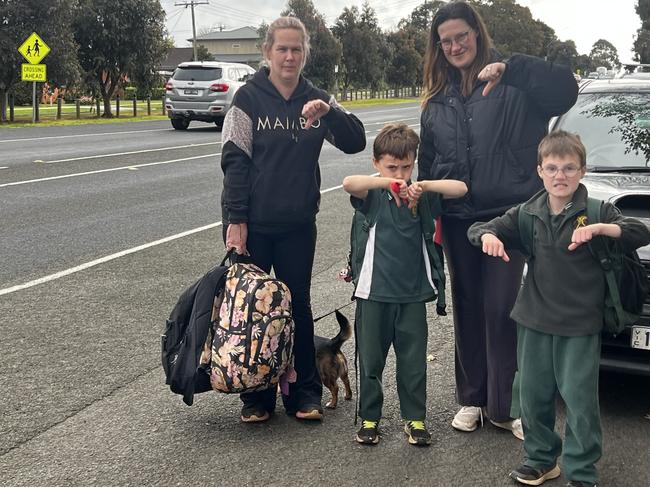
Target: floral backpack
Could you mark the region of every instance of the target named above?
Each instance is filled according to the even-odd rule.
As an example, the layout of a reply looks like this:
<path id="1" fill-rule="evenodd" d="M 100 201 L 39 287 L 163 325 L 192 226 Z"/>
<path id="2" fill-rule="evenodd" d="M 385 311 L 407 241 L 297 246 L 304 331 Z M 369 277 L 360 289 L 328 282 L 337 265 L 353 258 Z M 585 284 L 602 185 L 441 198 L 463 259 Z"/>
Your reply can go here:
<path id="1" fill-rule="evenodd" d="M 229 266 L 223 291 L 215 297 L 210 328 L 199 362 L 209 368 L 210 382 L 214 390 L 227 393 L 237 393 L 266 389 L 280 382 L 284 393 L 288 393 L 288 382 L 295 382 L 295 372 L 293 366 L 294 322 L 292 318 L 291 295 L 286 285 L 251 263 L 237 263 Z"/>

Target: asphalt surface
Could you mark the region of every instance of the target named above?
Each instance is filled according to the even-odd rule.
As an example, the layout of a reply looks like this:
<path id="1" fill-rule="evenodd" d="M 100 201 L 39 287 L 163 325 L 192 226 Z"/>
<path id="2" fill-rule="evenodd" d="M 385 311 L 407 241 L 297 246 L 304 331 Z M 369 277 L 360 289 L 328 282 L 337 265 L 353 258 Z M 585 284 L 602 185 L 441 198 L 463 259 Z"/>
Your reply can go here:
<path id="1" fill-rule="evenodd" d="M 453 329 L 450 317 L 436 317 L 431 306 L 428 348 L 428 422 L 434 445 L 423 449 L 407 445 L 400 418 L 392 352 L 385 372 L 385 402 L 381 426 L 382 442 L 374 448 L 354 443 L 354 402 L 341 401 L 322 423 L 306 424 L 284 415 L 282 406 L 267 424 L 247 425 L 238 420 L 240 404 L 236 396 L 213 393 L 200 394 L 189 408 L 164 385 L 159 340 L 165 320 L 182 291 L 223 257 L 220 220 L 220 133 L 211 125 L 194 123 L 186 133 L 172 130 L 167 121 L 142 123 L 0 130 L 0 248 L 3 254 L 0 269 L 0 485 L 9 486 L 360 485 L 493 486 L 512 485 L 506 474 L 524 458 L 522 444 L 509 433 L 487 424 L 473 433 L 459 433 L 449 426 L 457 407 L 454 398 Z M 350 302 L 351 286 L 334 278 L 346 259 L 351 214 L 348 199 L 339 186 L 345 174 L 372 174 L 370 159 L 371 140 L 386 121 L 402 120 L 418 129 L 419 110 L 415 104 L 367 108 L 356 111 L 366 126 L 370 145 L 363 154 L 348 156 L 326 144 L 321 159 L 323 187 L 312 295 L 315 317 Z M 650 379 L 635 376 L 603 375 L 601 382 L 601 408 L 604 432 L 604 455 L 599 464 L 602 486 L 626 486 L 647 484 L 650 419 Z M 317 334 L 332 337 L 338 329 L 333 316 L 316 323 Z M 343 346 L 353 371 L 354 339 Z M 354 304 L 343 309 L 352 318 Z M 545 485 L 565 485 L 563 479 Z"/>

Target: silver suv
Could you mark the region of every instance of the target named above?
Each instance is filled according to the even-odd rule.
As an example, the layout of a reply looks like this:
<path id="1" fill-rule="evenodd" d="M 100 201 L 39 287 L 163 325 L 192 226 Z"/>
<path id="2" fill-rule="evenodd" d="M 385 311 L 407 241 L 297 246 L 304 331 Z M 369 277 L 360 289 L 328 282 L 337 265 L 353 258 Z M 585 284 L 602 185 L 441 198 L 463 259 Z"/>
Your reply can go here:
<path id="1" fill-rule="evenodd" d="M 551 129 L 561 129 L 579 134 L 587 150 L 587 172 L 582 181 L 588 189 L 590 195 L 614 203 L 622 213 L 639 219 L 650 226 L 650 80 L 629 79 L 625 77 L 621 79 L 603 80 L 587 80 L 580 84 L 578 101 L 567 113 L 551 122 Z M 650 375 L 650 294 L 646 299 L 640 319 L 624 332 L 615 337 L 604 334 L 602 344 L 601 367 L 605 369 Z M 650 245 L 637 250 L 642 261 L 650 276 Z"/>
<path id="2" fill-rule="evenodd" d="M 217 127 L 221 129 L 225 115 L 231 105 L 234 94 L 256 71 L 246 64 L 206 61 L 200 62 L 184 62 L 177 67 L 172 76 L 166 84 L 165 106 L 173 127 L 178 130 L 184 130 L 188 128 L 190 121 L 195 120 L 215 123 Z"/>

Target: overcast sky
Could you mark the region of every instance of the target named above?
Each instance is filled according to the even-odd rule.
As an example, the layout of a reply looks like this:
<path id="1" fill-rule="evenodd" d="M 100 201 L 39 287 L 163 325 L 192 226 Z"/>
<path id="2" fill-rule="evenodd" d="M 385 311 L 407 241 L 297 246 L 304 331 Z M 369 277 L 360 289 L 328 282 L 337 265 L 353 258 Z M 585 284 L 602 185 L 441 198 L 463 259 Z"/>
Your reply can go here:
<path id="1" fill-rule="evenodd" d="M 534 18 L 541 20 L 554 29 L 560 40 L 574 39 L 579 54 L 588 54 L 594 42 L 601 38 L 610 41 L 617 49 L 622 62 L 631 62 L 634 37 L 641 22 L 635 11 L 636 0 L 516 0 L 520 5 L 529 7 Z M 193 0 L 209 4 L 195 6 L 197 32 L 223 24 L 225 31 L 248 25 L 257 26 L 263 21 L 269 23 L 278 16 L 287 4 L 286 0 L 239 0 L 235 1 L 213 0 Z M 185 39 L 192 38 L 191 16 L 190 9 L 175 4 L 187 3 L 191 0 L 160 0 L 167 13 L 167 28 L 174 38 L 178 47 L 191 46 Z M 367 0 L 374 9 L 383 29 L 394 29 L 399 20 L 407 15 L 424 0 Z M 315 7 L 325 18 L 330 27 L 346 6 L 362 5 L 364 0 L 314 0 Z"/>

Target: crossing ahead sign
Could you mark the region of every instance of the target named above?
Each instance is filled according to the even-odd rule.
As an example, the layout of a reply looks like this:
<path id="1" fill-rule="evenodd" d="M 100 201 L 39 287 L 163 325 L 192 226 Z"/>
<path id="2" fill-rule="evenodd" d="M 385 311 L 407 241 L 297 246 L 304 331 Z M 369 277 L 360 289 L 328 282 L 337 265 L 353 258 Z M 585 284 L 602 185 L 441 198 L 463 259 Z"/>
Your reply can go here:
<path id="1" fill-rule="evenodd" d="M 21 73 L 21 81 L 30 81 L 43 82 L 47 81 L 46 69 L 46 65 L 42 64 L 35 65 L 31 64 L 27 64 L 23 63 Z"/>
<path id="2" fill-rule="evenodd" d="M 23 43 L 18 49 L 18 50 L 30 64 L 39 64 L 42 59 L 50 52 L 50 49 L 44 41 L 40 38 L 36 32 L 33 32 Z"/>

